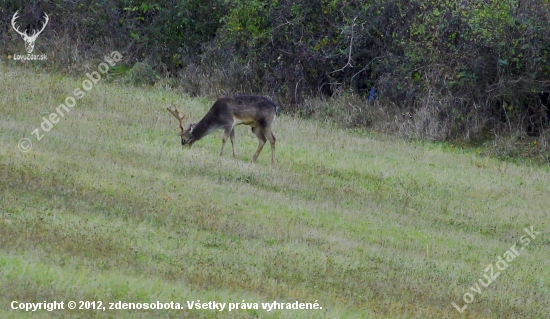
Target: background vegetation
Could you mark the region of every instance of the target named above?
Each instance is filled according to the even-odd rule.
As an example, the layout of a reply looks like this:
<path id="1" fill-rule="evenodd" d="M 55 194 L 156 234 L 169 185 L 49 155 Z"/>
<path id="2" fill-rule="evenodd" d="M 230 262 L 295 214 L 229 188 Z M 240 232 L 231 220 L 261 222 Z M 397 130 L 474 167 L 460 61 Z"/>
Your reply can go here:
<path id="1" fill-rule="evenodd" d="M 0 15 L 4 25 L 0 32 L 0 50 L 4 56 L 23 50 L 20 41 L 8 23 L 16 9 L 22 12 L 22 20 L 37 24 L 44 11 L 51 16 L 51 23 L 37 44 L 38 51 L 49 54 L 49 61 L 34 64 L 38 66 L 56 66 L 79 75 L 98 57 L 115 49 L 126 52 L 126 68 L 130 69 L 138 62 L 149 66 L 156 76 L 147 75 L 147 84 L 159 76 L 193 96 L 251 92 L 271 95 L 287 112 L 332 119 L 347 126 L 362 126 L 411 137 L 472 142 L 495 140 L 497 155 L 537 156 L 548 162 L 548 140 L 550 77 L 550 23 L 550 2 L 546 0 L 476 0 L 458 1 L 436 0 L 419 1 L 399 0 L 370 1 L 330 0 L 303 1 L 211 0 L 206 1 L 188 0 L 155 1 L 133 0 L 33 1 L 3 0 Z M 372 92 L 376 99 L 371 104 L 367 102 Z M 505 143 L 497 143 L 503 136 Z"/>
<path id="2" fill-rule="evenodd" d="M 165 109 L 169 106 L 185 107 L 191 119 L 200 118 L 212 104 L 212 99 L 192 98 L 160 85 L 143 88 L 101 81 L 38 142 L 31 133 L 83 80 L 78 79 L 0 64 L 0 272 L 0 318 L 433 318 L 546 318 L 550 310 L 549 210 L 550 167 L 503 162 L 441 143 L 410 142 L 391 137 L 367 135 L 363 130 L 352 130 L 281 114 L 273 128 L 278 140 L 278 166 L 271 167 L 268 145 L 255 164 L 248 164 L 258 142 L 248 127 L 237 127 L 237 159 L 218 156 L 221 145 L 221 132 L 210 135 L 189 149 L 182 149 L 176 133 L 177 122 Z M 27 302 L 87 300 L 138 302 L 202 301 L 237 302 L 288 301 L 319 302 L 323 311 L 246 311 L 218 313 L 211 311 L 95 311 L 87 310 L 26 313 L 9 309 L 13 300 Z M 510 266 L 460 314 L 451 304 L 463 305 L 463 296 L 483 274 L 487 266 L 496 262 L 524 233 L 523 229 L 532 225 L 540 233 Z M 34 142 L 31 152 L 21 153 L 15 145 L 25 136 Z"/>

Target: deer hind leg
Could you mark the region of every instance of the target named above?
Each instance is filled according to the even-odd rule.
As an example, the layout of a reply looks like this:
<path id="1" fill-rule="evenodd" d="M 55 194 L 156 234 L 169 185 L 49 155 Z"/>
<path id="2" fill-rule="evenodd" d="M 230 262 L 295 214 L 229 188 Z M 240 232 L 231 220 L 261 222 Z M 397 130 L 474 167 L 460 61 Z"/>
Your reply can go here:
<path id="1" fill-rule="evenodd" d="M 232 145 L 233 157 L 237 158 L 236 157 L 235 140 L 235 132 L 234 127 L 231 131 L 230 136 L 231 143 Z"/>
<path id="2" fill-rule="evenodd" d="M 252 131 L 257 137 L 259 141 L 259 144 L 257 149 L 251 161 L 251 162 L 255 162 L 257 159 L 266 141 L 266 138 L 260 127 L 256 126 L 257 127 L 252 127 Z"/>
<path id="3" fill-rule="evenodd" d="M 264 135 L 269 141 L 271 146 L 271 150 L 272 164 L 273 166 L 275 163 L 275 149 L 276 139 L 270 127 L 266 127 L 264 128 L 263 128 L 262 132 Z"/>
<path id="4" fill-rule="evenodd" d="M 227 139 L 231 137 L 231 134 L 233 130 L 233 127 L 231 126 L 227 126 L 224 130 L 224 134 L 222 140 L 222 146 L 220 154 L 220 156 L 222 156 L 224 151 L 225 145 L 227 141 Z M 231 138 L 232 143 L 233 142 L 233 138 Z"/>

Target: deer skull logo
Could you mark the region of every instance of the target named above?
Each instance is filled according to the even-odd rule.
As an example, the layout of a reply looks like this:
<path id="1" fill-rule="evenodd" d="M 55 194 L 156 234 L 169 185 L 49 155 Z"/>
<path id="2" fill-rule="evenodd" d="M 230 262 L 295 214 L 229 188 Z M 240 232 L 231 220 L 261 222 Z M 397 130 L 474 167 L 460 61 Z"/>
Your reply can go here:
<path id="1" fill-rule="evenodd" d="M 40 31 L 34 30 L 33 31 L 31 35 L 27 34 L 27 31 L 23 32 L 19 31 L 17 26 L 15 22 L 18 17 L 17 15 L 19 11 L 15 11 L 17 12 L 13 15 L 12 21 L 11 21 L 13 29 L 19 34 L 20 34 L 25 42 L 25 46 L 27 53 L 31 54 L 33 52 L 36 39 L 37 39 L 38 35 L 40 35 L 45 28 L 49 21 L 49 16 L 45 13 L 44 12 L 45 18 L 45 20 Z"/>

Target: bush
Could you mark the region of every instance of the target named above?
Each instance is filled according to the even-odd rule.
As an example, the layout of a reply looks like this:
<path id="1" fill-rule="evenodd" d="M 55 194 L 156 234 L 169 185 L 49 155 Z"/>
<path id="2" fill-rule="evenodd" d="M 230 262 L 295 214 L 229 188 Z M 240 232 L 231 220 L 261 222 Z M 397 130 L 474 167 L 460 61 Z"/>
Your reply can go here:
<path id="1" fill-rule="evenodd" d="M 159 78 L 159 77 L 150 65 L 143 63 L 138 62 L 134 64 L 134 65 L 128 73 L 126 79 L 130 83 L 136 85 L 154 85 Z"/>
<path id="2" fill-rule="evenodd" d="M 426 137 L 439 140 L 485 136 L 487 131 L 525 136 L 539 136 L 549 129 L 550 62 L 547 36 L 550 32 L 550 7 L 546 0 L 534 0 L 527 3 L 516 0 L 472 0 L 459 2 L 448 0 L 394 0 L 374 1 L 324 0 L 306 1 L 210 0 L 141 1 L 131 0 L 66 2 L 59 0 L 29 4 L 20 0 L 5 0 L 0 15 L 0 20 L 9 21 L 15 10 L 21 10 L 24 19 L 36 21 L 44 10 L 50 14 L 51 26 L 40 39 L 39 47 L 57 58 L 63 66 L 84 63 L 113 49 L 124 51 L 126 64 L 133 65 L 132 80 L 154 83 L 153 70 L 166 76 L 179 77 L 180 87 L 192 94 L 263 93 L 272 96 L 288 113 L 305 115 L 331 113 L 330 109 L 312 113 L 309 101 L 330 100 L 349 94 L 364 104 L 373 86 L 377 93 L 377 112 L 361 112 L 352 120 L 348 112 L 349 103 L 339 101 L 330 107 L 338 108 L 344 124 L 371 126 L 380 119 L 361 119 L 374 114 L 384 114 L 408 135 Z M 8 29 L 0 35 L 0 44 L 6 55 L 13 51 L 16 35 Z"/>

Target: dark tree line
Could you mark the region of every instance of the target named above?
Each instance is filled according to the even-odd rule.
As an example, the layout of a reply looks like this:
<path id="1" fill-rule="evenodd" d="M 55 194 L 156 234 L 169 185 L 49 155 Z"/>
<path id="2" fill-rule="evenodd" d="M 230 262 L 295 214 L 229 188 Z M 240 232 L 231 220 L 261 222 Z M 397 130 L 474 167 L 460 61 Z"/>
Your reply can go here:
<path id="1" fill-rule="evenodd" d="M 89 0 L 75 1 L 47 0 L 37 1 L 3 0 L 0 11 L 3 26 L 0 30 L 0 45 L 4 56 L 21 49 L 20 37 L 11 30 L 10 19 L 16 10 L 20 10 L 22 21 L 39 21 L 45 11 L 50 17 L 50 25 L 36 46 L 54 58 L 42 63 L 47 67 L 68 68 L 114 49 L 125 50 L 128 71 L 137 63 L 148 66 L 156 74 L 174 79 L 190 94 L 206 94 L 214 87 L 227 92 L 260 92 L 273 96 L 288 111 L 309 115 L 306 101 L 311 98 L 336 98 L 352 94 L 360 100 L 354 107 L 367 108 L 368 95 L 376 92 L 377 107 L 390 109 L 399 121 L 413 121 L 431 137 L 439 139 L 482 136 L 494 132 L 512 132 L 539 137 L 548 132 L 550 81 L 550 3 L 546 0 L 424 0 L 420 1 L 282 0 L 178 0 L 156 1 L 120 0 L 107 1 Z M 358 112 L 359 116 L 366 117 L 371 113 Z M 360 121 L 366 126 L 372 121 Z"/>

